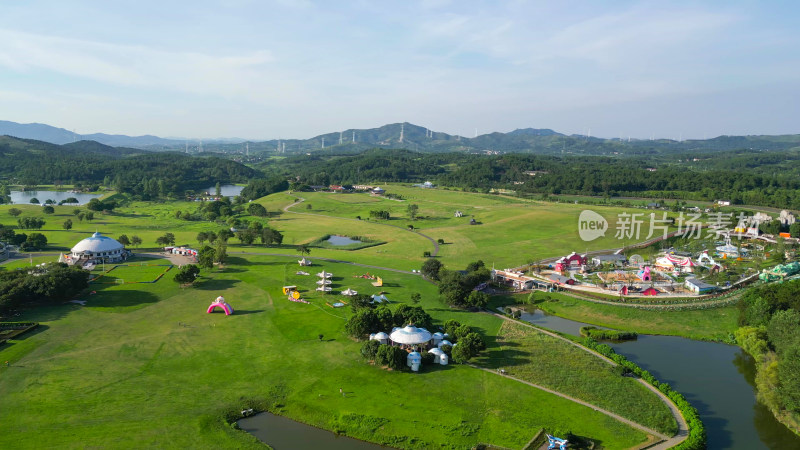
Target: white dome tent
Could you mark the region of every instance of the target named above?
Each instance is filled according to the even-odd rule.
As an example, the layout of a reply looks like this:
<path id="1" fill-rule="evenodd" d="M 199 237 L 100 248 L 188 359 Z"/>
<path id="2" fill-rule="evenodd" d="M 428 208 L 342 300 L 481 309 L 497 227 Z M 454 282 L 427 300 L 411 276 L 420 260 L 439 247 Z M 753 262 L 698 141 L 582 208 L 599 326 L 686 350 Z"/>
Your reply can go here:
<path id="1" fill-rule="evenodd" d="M 395 343 L 407 345 L 416 345 L 423 344 L 431 340 L 431 333 L 427 330 L 423 328 L 419 328 L 409 325 L 403 328 L 395 328 L 390 335 L 390 339 Z"/>
<path id="2" fill-rule="evenodd" d="M 343 291 L 342 290 L 342 295 L 349 296 L 354 296 L 358 294 L 358 292 L 352 289 L 348 288 Z"/>
<path id="3" fill-rule="evenodd" d="M 432 335 L 433 343 L 433 345 L 438 346 L 440 342 L 444 339 L 444 334 L 440 332 L 437 332 Z"/>
<path id="4" fill-rule="evenodd" d="M 374 335 L 371 339 L 377 340 L 382 344 L 387 344 L 390 336 L 383 332 L 379 332 Z"/>
<path id="5" fill-rule="evenodd" d="M 91 236 L 82 240 L 71 249 L 70 259 L 75 263 L 83 264 L 88 263 L 117 262 L 125 260 L 129 253 L 120 242 L 112 238 L 105 236 L 98 232 L 96 232 Z"/>

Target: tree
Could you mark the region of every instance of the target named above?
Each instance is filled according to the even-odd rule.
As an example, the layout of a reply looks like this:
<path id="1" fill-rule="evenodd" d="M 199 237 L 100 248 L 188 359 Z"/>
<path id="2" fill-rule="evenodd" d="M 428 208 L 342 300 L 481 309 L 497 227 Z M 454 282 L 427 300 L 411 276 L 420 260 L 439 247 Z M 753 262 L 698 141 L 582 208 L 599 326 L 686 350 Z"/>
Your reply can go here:
<path id="1" fill-rule="evenodd" d="M 769 341 L 778 353 L 781 354 L 790 347 L 796 347 L 800 346 L 800 336 L 797 331 L 800 330 L 800 312 L 789 308 L 788 310 L 778 311 L 772 316 L 767 327 L 767 333 Z"/>
<path id="2" fill-rule="evenodd" d="M 216 234 L 216 238 L 215 241 L 220 240 L 226 242 L 230 238 L 234 236 L 234 233 L 228 229 L 222 229 Z"/>
<path id="3" fill-rule="evenodd" d="M 174 281 L 182 285 L 186 285 L 191 284 L 195 281 L 200 272 L 199 267 L 193 264 L 187 264 L 181 268 L 179 272 L 173 277 Z"/>
<path id="4" fill-rule="evenodd" d="M 356 339 L 360 340 L 367 336 L 371 331 L 377 328 L 377 317 L 373 309 L 364 308 L 357 311 L 349 318 L 345 325 L 345 330 L 347 331 L 348 335 Z"/>
<path id="5" fill-rule="evenodd" d="M 219 198 L 222 196 L 221 191 L 221 185 L 218 181 L 215 186 L 215 195 L 218 199 Z"/>
<path id="6" fill-rule="evenodd" d="M 213 268 L 215 253 L 215 249 L 210 246 L 206 245 L 198 251 L 197 257 L 198 265 L 202 268 L 209 269 Z"/>
<path id="7" fill-rule="evenodd" d="M 131 238 L 131 243 L 133 246 L 138 248 L 138 246 L 142 244 L 142 240 L 139 236 L 135 235 L 132 235 Z"/>
<path id="8" fill-rule="evenodd" d="M 432 280 L 438 281 L 440 271 L 443 265 L 439 260 L 435 259 L 427 259 L 423 264 L 421 269 L 423 276 Z"/>
<path id="9" fill-rule="evenodd" d="M 445 244 L 445 240 L 441 238 L 437 239 L 437 244 L 442 245 L 444 245 Z"/>
<path id="10" fill-rule="evenodd" d="M 301 244 L 296 247 L 296 251 L 300 253 L 303 255 L 310 254 L 310 250 L 305 244 Z"/>
<path id="11" fill-rule="evenodd" d="M 450 336 L 451 337 L 455 336 L 455 330 L 462 325 L 457 321 L 453 319 L 448 319 L 444 324 L 443 329 L 444 327 L 444 332 Z"/>
<path id="12" fill-rule="evenodd" d="M 79 208 L 74 208 L 72 212 L 73 214 L 73 215 L 77 216 L 82 213 L 82 210 Z"/>
<path id="13" fill-rule="evenodd" d="M 35 197 L 34 197 L 30 199 L 29 203 L 34 204 L 38 204 L 41 202 Z"/>
<path id="14" fill-rule="evenodd" d="M 263 205 L 256 203 L 250 203 L 247 208 L 248 214 L 258 217 L 266 217 L 267 213 L 266 209 Z"/>
<path id="15" fill-rule="evenodd" d="M 400 348 L 384 344 L 381 344 L 377 350 L 375 359 L 378 364 L 389 367 L 394 370 L 402 370 L 406 365 L 407 353 Z"/>
<path id="16" fill-rule="evenodd" d="M 364 294 L 359 294 L 354 296 L 350 300 L 350 305 L 353 312 L 357 311 L 364 308 L 375 308 L 375 304 L 372 300 L 371 296 Z"/>
<path id="17" fill-rule="evenodd" d="M 465 363 L 475 356 L 477 356 L 480 352 L 486 348 L 485 344 L 478 333 L 471 332 L 461 338 L 456 346 L 452 348 L 452 356 L 454 361 L 460 363 Z"/>
<path id="18" fill-rule="evenodd" d="M 790 224 L 789 231 L 791 236 L 795 238 L 800 238 L 800 222 L 796 222 L 791 225 Z"/>
<path id="19" fill-rule="evenodd" d="M 421 295 L 422 294 L 414 292 L 416 293 L 412 293 L 410 297 L 411 301 L 414 305 L 418 304 L 421 300 Z"/>
<path id="20" fill-rule="evenodd" d="M 41 233 L 35 233 L 28 235 L 24 245 L 25 249 L 41 249 L 47 246 L 47 238 Z"/>
<path id="21" fill-rule="evenodd" d="M 94 212 L 90 211 L 88 211 L 84 213 L 84 218 L 89 221 L 90 221 L 94 219 Z"/>
<path id="22" fill-rule="evenodd" d="M 207 232 L 207 238 L 209 242 L 209 243 L 213 244 L 218 238 L 217 234 L 215 232 L 211 231 Z"/>
<path id="23" fill-rule="evenodd" d="M 63 201 L 63 203 L 68 204 L 75 204 L 79 203 L 78 199 L 74 197 L 69 197 Z"/>
<path id="24" fill-rule="evenodd" d="M 156 244 L 160 246 L 164 246 L 173 245 L 175 244 L 175 237 L 173 233 L 169 232 L 168 232 L 163 235 L 157 238 L 156 240 Z"/>
<path id="25" fill-rule="evenodd" d="M 249 229 L 245 229 L 237 232 L 236 235 L 242 244 L 247 245 L 251 245 L 255 240 L 257 235 L 253 230 Z"/>
<path id="26" fill-rule="evenodd" d="M 198 232 L 196 239 L 201 245 L 206 241 L 210 239 L 207 238 L 209 238 L 208 233 L 204 231 L 200 231 L 202 232 Z"/>
<path id="27" fill-rule="evenodd" d="M 67 218 L 62 224 L 62 228 L 65 230 L 69 230 L 73 227 L 73 223 L 71 219 Z"/>
<path id="28" fill-rule="evenodd" d="M 227 258 L 227 242 L 223 240 L 218 240 L 216 246 L 214 256 L 214 262 L 221 264 L 225 264 L 224 263 Z"/>
<path id="29" fill-rule="evenodd" d="M 780 394 L 781 400 L 786 409 L 796 412 L 800 411 L 800 346 L 794 346 L 784 351 L 779 360 L 778 369 L 778 377 L 780 384 L 778 389 Z"/>
<path id="30" fill-rule="evenodd" d="M 20 209 L 12 207 L 12 208 L 9 209 L 8 212 L 11 216 L 15 217 L 19 216 L 22 212 Z"/>
<path id="31" fill-rule="evenodd" d="M 407 211 L 409 215 L 409 217 L 413 220 L 415 220 L 419 209 L 419 206 L 416 204 L 409 204 L 407 207 Z"/>
<path id="32" fill-rule="evenodd" d="M 283 235 L 278 231 L 268 227 L 265 227 L 261 232 L 261 240 L 262 244 L 269 245 L 273 244 L 280 245 L 283 239 Z"/>
<path id="33" fill-rule="evenodd" d="M 478 308 L 482 308 L 486 306 L 490 300 L 490 296 L 484 292 L 478 291 L 473 290 L 468 296 L 466 300 L 466 305 L 472 307 Z"/>
<path id="34" fill-rule="evenodd" d="M 130 246 L 131 242 L 129 238 L 126 234 L 121 234 L 117 239 L 118 243 L 119 242 L 125 246 Z"/>
<path id="35" fill-rule="evenodd" d="M 463 306 L 467 297 L 471 291 L 471 287 L 467 286 L 464 281 L 464 277 L 458 272 L 446 270 L 441 270 L 439 274 L 439 292 L 442 298 L 448 305 L 459 306 Z"/>
<path id="36" fill-rule="evenodd" d="M 368 360 L 374 360 L 377 352 L 381 344 L 378 340 L 369 340 L 364 343 L 361 348 L 361 353 L 364 358 Z"/>

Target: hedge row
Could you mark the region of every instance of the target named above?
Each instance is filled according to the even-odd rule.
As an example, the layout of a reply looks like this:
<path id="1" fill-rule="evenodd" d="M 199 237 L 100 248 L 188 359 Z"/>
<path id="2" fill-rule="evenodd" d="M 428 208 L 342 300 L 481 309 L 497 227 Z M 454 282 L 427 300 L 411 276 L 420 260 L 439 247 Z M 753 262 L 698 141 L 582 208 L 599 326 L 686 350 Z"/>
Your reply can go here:
<path id="1" fill-rule="evenodd" d="M 621 355 L 617 354 L 611 347 L 605 344 L 601 344 L 590 338 L 581 338 L 576 340 L 583 345 L 611 359 L 621 366 L 626 368 L 661 391 L 677 406 L 687 423 L 689 430 L 688 437 L 681 443 L 671 448 L 679 450 L 700 450 L 706 448 L 706 431 L 697 411 L 679 392 L 673 390 L 669 384 L 660 382 L 648 372 Z"/>
<path id="2" fill-rule="evenodd" d="M 607 329 L 602 329 L 592 326 L 584 326 L 580 328 L 580 336 L 588 337 L 597 340 L 614 340 L 618 341 L 627 340 L 632 340 L 637 339 L 638 333 L 630 331 L 623 331 Z"/>

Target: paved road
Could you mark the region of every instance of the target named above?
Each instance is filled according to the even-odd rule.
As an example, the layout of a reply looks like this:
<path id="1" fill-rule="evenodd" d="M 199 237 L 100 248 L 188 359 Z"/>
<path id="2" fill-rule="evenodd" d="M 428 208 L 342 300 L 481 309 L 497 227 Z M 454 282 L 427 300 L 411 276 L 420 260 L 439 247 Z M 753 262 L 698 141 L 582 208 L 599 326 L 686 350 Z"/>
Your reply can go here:
<path id="1" fill-rule="evenodd" d="M 431 237 L 418 231 L 409 230 L 409 229 L 401 226 L 376 222 L 369 222 L 378 225 L 392 227 L 417 234 L 429 240 L 434 248 L 433 252 L 431 254 L 432 257 L 437 256 L 439 249 L 439 243 Z M 327 215 L 314 213 L 306 213 L 291 211 L 288 209 L 299 204 L 306 200 L 300 197 L 298 201 L 284 207 L 282 211 L 289 213 L 303 215 L 319 216 L 329 218 L 333 218 L 362 222 L 360 219 L 354 219 Z"/>

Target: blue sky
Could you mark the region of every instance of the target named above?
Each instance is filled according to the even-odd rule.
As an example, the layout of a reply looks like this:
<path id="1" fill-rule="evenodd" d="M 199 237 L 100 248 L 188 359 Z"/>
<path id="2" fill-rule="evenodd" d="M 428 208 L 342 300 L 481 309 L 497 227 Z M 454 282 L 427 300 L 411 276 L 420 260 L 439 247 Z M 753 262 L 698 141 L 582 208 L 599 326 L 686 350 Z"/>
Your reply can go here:
<path id="1" fill-rule="evenodd" d="M 251 1 L 9 1 L 3 2 L 0 26 L 0 120 L 45 123 L 77 131 L 188 137 L 301 138 L 348 128 L 368 128 L 403 120 L 448 133 L 467 135 L 532 127 L 604 137 L 702 138 L 726 134 L 771 134 L 800 133 L 800 6 L 795 2 L 728 1 L 702 2 L 627 1 L 605 2 L 577 1 L 318 1 L 299 0 Z"/>

